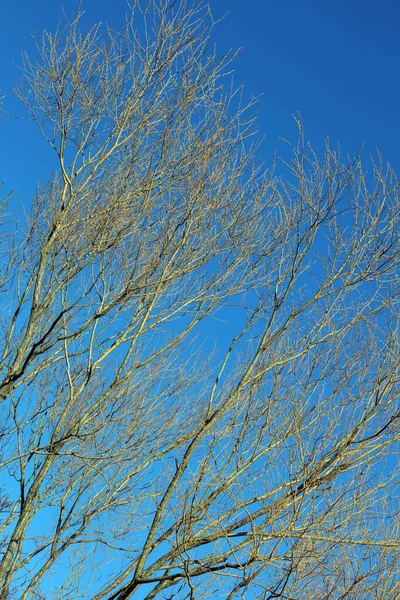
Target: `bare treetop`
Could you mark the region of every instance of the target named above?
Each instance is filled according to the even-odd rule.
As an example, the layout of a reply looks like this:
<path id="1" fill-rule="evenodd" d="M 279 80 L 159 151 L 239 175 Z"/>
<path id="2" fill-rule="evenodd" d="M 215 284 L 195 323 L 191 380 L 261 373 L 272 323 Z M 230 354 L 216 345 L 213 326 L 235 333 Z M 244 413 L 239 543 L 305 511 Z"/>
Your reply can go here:
<path id="1" fill-rule="evenodd" d="M 209 42 L 214 23 L 206 6 L 153 0 L 132 5 L 123 31 L 117 32 L 101 25 L 82 32 L 79 15 L 37 41 L 37 61 L 24 56 L 19 97 L 57 157 L 58 168 L 38 190 L 28 215 L 18 214 L 18 244 L 6 228 L 2 229 L 0 353 L 1 537 L 0 598 L 120 600 L 131 598 L 235 598 L 284 599 L 395 598 L 400 589 L 397 491 L 399 436 L 399 197 L 396 176 L 381 160 L 364 167 L 360 157 L 345 161 L 327 144 L 324 156 L 318 157 L 304 140 L 301 124 L 291 159 L 274 170 L 262 168 L 254 118 L 227 76 L 233 56 L 219 58 Z"/>

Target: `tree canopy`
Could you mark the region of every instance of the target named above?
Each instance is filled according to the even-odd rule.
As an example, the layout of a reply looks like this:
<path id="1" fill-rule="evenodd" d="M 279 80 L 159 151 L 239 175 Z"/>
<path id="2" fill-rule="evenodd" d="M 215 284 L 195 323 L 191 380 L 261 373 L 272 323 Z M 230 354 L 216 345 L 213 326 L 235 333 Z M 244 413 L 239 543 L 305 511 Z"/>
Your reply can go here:
<path id="1" fill-rule="evenodd" d="M 9 199 L 4 199 L 1 239 L 0 421 L 1 517 L 0 599 L 80 598 L 93 600 L 234 598 L 287 599 L 394 598 L 399 588 L 398 486 L 399 416 L 399 188 L 394 172 L 380 158 L 364 167 L 360 156 L 345 160 L 328 144 L 320 157 L 306 144 L 300 122 L 298 140 L 290 148 L 291 158 L 265 170 L 251 106 L 243 106 L 240 93 L 230 85 L 231 56 L 219 57 L 209 42 L 213 23 L 207 7 L 195 2 L 134 2 L 121 32 L 102 26 L 81 30 L 80 14 L 38 40 L 35 59 L 25 55 L 18 95 L 57 157 L 57 169 L 38 189 L 27 214 L 18 211 L 10 222 Z"/>

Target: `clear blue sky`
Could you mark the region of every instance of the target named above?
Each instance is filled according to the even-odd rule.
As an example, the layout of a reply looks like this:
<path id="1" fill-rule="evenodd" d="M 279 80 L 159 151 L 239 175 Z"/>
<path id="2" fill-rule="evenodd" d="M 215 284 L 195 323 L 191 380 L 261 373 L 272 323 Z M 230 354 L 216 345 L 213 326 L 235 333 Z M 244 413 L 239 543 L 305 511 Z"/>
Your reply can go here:
<path id="1" fill-rule="evenodd" d="M 280 136 L 295 141 L 296 131 L 292 115 L 301 112 L 307 137 L 317 149 L 321 149 L 327 136 L 333 144 L 340 142 L 344 154 L 355 154 L 364 142 L 366 153 L 380 149 L 385 161 L 390 161 L 400 175 L 400 80 L 399 73 L 400 51 L 400 0 L 260 0 L 210 0 L 211 9 L 216 18 L 227 16 L 215 30 L 214 38 L 220 53 L 243 46 L 243 51 L 235 63 L 235 82 L 245 86 L 245 97 L 262 94 L 259 104 L 260 132 L 267 136 L 261 150 L 268 164 L 274 150 L 281 151 Z M 20 77 L 14 63 L 20 64 L 21 51 L 33 49 L 32 33 L 55 29 L 62 16 L 62 5 L 68 14 L 76 10 L 79 0 L 2 0 L 0 10 L 0 95 L 5 94 L 4 109 L 24 115 L 22 107 L 12 98 L 12 88 Z M 30 123 L 18 120 L 7 120 L 0 125 L 0 181 L 5 180 L 5 190 L 16 189 L 20 198 L 28 205 L 40 173 L 45 180 L 51 168 L 52 154 Z M 124 0 L 82 0 L 86 23 L 106 21 L 116 28 L 122 26 L 126 5 Z"/>
<path id="2" fill-rule="evenodd" d="M 267 136 L 262 150 L 268 162 L 273 150 L 280 148 L 279 136 L 294 140 L 296 133 L 291 115 L 299 111 L 302 115 L 307 137 L 317 149 L 322 147 L 324 138 L 329 137 L 332 143 L 340 142 L 343 153 L 355 154 L 364 142 L 367 153 L 379 148 L 385 161 L 389 161 L 400 172 L 400 83 L 399 70 L 400 48 L 400 3 L 395 0 L 288 0 L 210 0 L 212 11 L 217 18 L 228 12 L 223 22 L 216 28 L 214 38 L 221 53 L 231 48 L 245 47 L 236 64 L 236 84 L 244 84 L 246 96 L 263 94 L 259 104 L 260 131 Z M 20 110 L 10 96 L 12 86 L 17 82 L 19 75 L 13 63 L 20 63 L 20 51 L 32 47 L 31 32 L 55 28 L 62 15 L 61 6 L 70 14 L 78 5 L 77 0 L 4 0 L 0 12 L 0 90 L 8 96 L 4 106 L 12 111 Z M 26 191 L 35 185 L 39 171 L 45 179 L 48 173 L 41 163 L 51 156 L 42 146 L 38 147 L 29 124 L 13 121 L 0 125 L 0 178 L 5 180 L 6 186 Z M 115 27 L 122 25 L 126 6 L 124 0 L 82 0 L 87 22 L 107 21 Z"/>

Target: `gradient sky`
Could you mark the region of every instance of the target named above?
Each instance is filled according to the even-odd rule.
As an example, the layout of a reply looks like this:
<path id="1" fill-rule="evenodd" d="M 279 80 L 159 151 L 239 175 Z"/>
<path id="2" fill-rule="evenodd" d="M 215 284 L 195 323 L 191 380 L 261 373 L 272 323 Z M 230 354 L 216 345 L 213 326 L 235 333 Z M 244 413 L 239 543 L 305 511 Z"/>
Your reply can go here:
<path id="1" fill-rule="evenodd" d="M 399 71 L 400 47 L 400 3 L 396 0 L 303 0 L 209 0 L 215 18 L 227 15 L 215 30 L 214 38 L 220 53 L 243 46 L 243 51 L 235 63 L 235 83 L 244 85 L 246 98 L 262 94 L 259 104 L 260 131 L 266 138 L 260 154 L 268 163 L 274 151 L 283 148 L 279 137 L 296 140 L 296 129 L 291 115 L 301 112 L 307 138 L 318 151 L 328 136 L 333 144 L 340 142 L 343 154 L 355 154 L 364 142 L 366 155 L 379 148 L 385 158 L 400 172 L 400 84 Z M 11 112 L 23 114 L 23 110 L 12 97 L 12 88 L 20 77 L 13 63 L 19 63 L 21 50 L 33 48 L 32 34 L 46 28 L 53 31 L 62 15 L 62 5 L 70 15 L 78 5 L 77 0 L 3 0 L 0 12 L 0 91 L 7 96 L 3 107 Z M 25 197 L 34 189 L 39 172 L 44 179 L 48 176 L 51 155 L 42 142 L 38 143 L 32 125 L 22 121 L 8 120 L 0 125 L 0 180 L 5 180 L 5 189 L 15 188 Z M 121 27 L 126 7 L 125 0 L 82 0 L 86 23 L 107 21 L 114 27 Z"/>
<path id="2" fill-rule="evenodd" d="M 399 71 L 400 49 L 400 2 L 394 0 L 314 0 L 209 0 L 215 19 L 227 15 L 214 31 L 214 39 L 221 54 L 231 49 L 244 48 L 235 65 L 235 83 L 244 86 L 246 99 L 259 94 L 259 132 L 266 136 L 259 153 L 268 166 L 274 151 L 281 152 L 282 146 L 281 137 L 295 141 L 297 133 L 292 114 L 302 114 L 306 137 L 318 151 L 323 148 L 325 138 L 329 137 L 333 145 L 340 142 L 343 154 L 356 154 L 364 143 L 366 156 L 379 148 L 383 156 L 400 174 L 400 84 Z M 0 11 L 0 95 L 6 94 L 3 106 L 6 111 L 24 116 L 23 107 L 13 98 L 12 89 L 20 77 L 14 63 L 20 64 L 21 51 L 33 49 L 32 33 L 55 29 L 62 16 L 62 5 L 69 15 L 77 9 L 78 0 L 2 0 Z M 31 122 L 7 118 L 0 125 L 0 181 L 4 179 L 4 191 L 16 190 L 16 199 L 28 206 L 40 174 L 45 180 L 54 164 L 53 153 L 41 139 Z M 82 0 L 86 24 L 107 20 L 112 27 L 119 28 L 124 24 L 125 0 Z"/>

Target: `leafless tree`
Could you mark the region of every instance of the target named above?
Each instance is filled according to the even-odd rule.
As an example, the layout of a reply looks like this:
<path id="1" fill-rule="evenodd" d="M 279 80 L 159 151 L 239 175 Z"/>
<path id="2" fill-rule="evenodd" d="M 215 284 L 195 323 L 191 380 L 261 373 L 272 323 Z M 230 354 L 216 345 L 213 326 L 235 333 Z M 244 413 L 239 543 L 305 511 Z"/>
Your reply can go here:
<path id="1" fill-rule="evenodd" d="M 122 33 L 99 26 L 81 33 L 79 16 L 37 42 L 38 60 L 25 57 L 19 96 L 57 157 L 57 169 L 34 197 L 29 215 L 17 214 L 18 230 L 4 216 L 1 243 L 1 529 L 0 598 L 120 600 L 131 598 L 183 598 L 388 599 L 399 593 L 398 483 L 399 417 L 399 197 L 396 176 L 380 159 L 364 170 L 360 157 L 344 161 L 329 145 L 321 159 L 304 143 L 301 131 L 288 160 L 273 171 L 259 166 L 254 120 L 226 79 L 231 57 L 218 58 L 209 45 L 213 22 L 205 6 L 153 0 L 132 6 Z"/>

